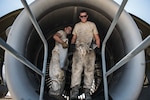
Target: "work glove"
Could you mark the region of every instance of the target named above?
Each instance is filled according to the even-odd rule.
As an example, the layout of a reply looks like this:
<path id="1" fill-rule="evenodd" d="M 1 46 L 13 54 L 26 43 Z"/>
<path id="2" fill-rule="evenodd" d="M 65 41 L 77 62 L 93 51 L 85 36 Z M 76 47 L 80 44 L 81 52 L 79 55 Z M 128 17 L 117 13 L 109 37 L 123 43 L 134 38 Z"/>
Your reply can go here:
<path id="1" fill-rule="evenodd" d="M 95 53 L 96 54 L 100 54 L 100 48 L 97 47 L 94 49 Z"/>
<path id="2" fill-rule="evenodd" d="M 71 52 L 75 52 L 75 44 L 71 44 L 70 47 L 69 51 Z"/>
<path id="3" fill-rule="evenodd" d="M 63 41 L 62 46 L 64 49 L 69 47 L 68 46 L 68 45 L 65 41 L 64 43 Z"/>

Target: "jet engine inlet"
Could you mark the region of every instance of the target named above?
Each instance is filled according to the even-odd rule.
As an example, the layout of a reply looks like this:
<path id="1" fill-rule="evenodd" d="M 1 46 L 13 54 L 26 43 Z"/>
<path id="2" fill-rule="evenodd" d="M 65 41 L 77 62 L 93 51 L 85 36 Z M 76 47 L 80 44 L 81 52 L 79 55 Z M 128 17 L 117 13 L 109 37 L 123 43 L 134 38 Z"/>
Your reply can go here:
<path id="1" fill-rule="evenodd" d="M 51 52 L 54 46 L 54 41 L 51 36 L 59 29 L 63 27 L 67 24 L 73 25 L 80 20 L 78 18 L 79 11 L 84 8 L 89 14 L 89 20 L 94 21 L 98 29 L 100 37 L 102 42 L 115 15 L 119 7 L 114 1 L 110 0 L 104 1 L 106 0 L 37 0 L 30 5 L 31 10 L 36 17 L 41 28 L 49 44 L 49 54 L 48 63 L 51 57 Z M 133 100 L 137 99 L 139 95 L 142 88 L 144 78 L 145 68 L 144 61 L 145 63 L 145 55 L 143 51 L 141 53 L 134 57 L 131 61 L 126 64 L 121 68 L 115 72 L 113 74 L 109 79 L 109 93 L 113 100 Z M 7 43 L 24 56 L 26 57 L 35 65 L 40 69 L 42 69 L 43 53 L 43 45 L 29 18 L 27 13 L 24 9 L 19 15 L 13 24 L 8 37 Z M 141 35 L 134 21 L 126 11 L 123 11 L 113 32 L 107 44 L 106 53 L 107 70 L 109 69 L 135 47 L 142 41 Z M 5 56 L 6 74 L 6 80 L 11 94 L 15 100 L 38 100 L 39 96 L 38 90 L 40 85 L 40 79 L 38 75 L 26 67 L 20 62 L 14 58 L 6 52 Z M 102 90 L 98 88 L 95 92 L 98 94 L 93 97 L 93 100 L 99 98 L 99 92 L 97 92 Z"/>

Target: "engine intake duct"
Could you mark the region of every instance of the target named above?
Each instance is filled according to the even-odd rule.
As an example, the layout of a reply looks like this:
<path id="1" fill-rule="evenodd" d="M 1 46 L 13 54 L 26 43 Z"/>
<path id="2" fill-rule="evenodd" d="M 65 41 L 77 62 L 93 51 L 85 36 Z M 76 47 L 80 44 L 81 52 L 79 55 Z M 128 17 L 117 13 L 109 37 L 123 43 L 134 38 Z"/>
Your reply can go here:
<path id="1" fill-rule="evenodd" d="M 51 36 L 59 29 L 63 27 L 67 24 L 73 25 L 78 22 L 79 10 L 83 9 L 87 10 L 89 14 L 89 20 L 94 21 L 98 29 L 100 37 L 102 42 L 115 15 L 119 7 L 113 0 L 106 0 L 108 1 L 102 0 L 37 0 L 30 5 L 30 6 L 33 13 L 36 17 L 41 28 L 49 44 L 49 56 L 48 63 L 51 56 L 51 52 L 54 46 L 54 41 Z M 139 95 L 142 88 L 144 78 L 145 68 L 144 61 L 145 63 L 145 56 L 143 51 L 141 53 L 134 57 L 131 61 L 126 64 L 120 69 L 113 73 L 109 79 L 109 93 L 113 100 L 133 100 L 137 99 Z M 29 18 L 27 13 L 24 9 L 19 15 L 13 24 L 8 37 L 7 43 L 24 56 L 26 57 L 35 65 L 40 69 L 42 69 L 43 53 L 43 45 Z M 142 40 L 140 33 L 135 23 L 129 14 L 125 11 L 123 11 L 113 32 L 107 44 L 106 48 L 106 52 L 107 70 L 109 69 L 122 58 L 130 51 L 139 44 Z M 24 65 L 7 53 L 5 54 L 6 76 L 7 83 L 10 91 L 12 95 L 15 100 L 38 100 L 39 96 L 37 90 L 40 85 L 40 80 L 39 76 L 32 71 L 25 67 Z M 94 100 L 98 99 L 100 95 L 99 92 L 102 89 L 97 89 L 97 95 L 92 99 Z"/>

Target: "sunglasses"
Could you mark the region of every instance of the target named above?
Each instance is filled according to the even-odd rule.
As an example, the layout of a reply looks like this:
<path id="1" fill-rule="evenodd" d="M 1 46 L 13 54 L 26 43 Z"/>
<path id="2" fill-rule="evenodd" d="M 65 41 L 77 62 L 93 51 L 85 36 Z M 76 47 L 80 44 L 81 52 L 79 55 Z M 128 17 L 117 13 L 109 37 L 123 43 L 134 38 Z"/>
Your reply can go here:
<path id="1" fill-rule="evenodd" d="M 83 15 L 85 16 L 79 16 L 82 18 L 87 17 L 87 15 Z"/>

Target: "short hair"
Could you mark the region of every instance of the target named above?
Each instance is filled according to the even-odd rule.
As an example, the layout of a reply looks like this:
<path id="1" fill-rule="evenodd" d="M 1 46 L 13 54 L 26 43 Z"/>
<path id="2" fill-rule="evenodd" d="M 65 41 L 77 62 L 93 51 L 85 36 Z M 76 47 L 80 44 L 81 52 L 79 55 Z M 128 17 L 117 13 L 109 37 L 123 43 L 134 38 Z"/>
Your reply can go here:
<path id="1" fill-rule="evenodd" d="M 88 14 L 86 10 L 81 10 L 80 13 L 84 13 L 84 12 Z"/>
<path id="2" fill-rule="evenodd" d="M 72 27 L 72 25 L 71 24 L 67 24 L 62 27 L 65 28 L 69 26 Z"/>

